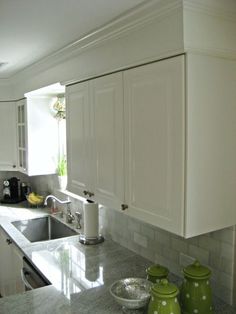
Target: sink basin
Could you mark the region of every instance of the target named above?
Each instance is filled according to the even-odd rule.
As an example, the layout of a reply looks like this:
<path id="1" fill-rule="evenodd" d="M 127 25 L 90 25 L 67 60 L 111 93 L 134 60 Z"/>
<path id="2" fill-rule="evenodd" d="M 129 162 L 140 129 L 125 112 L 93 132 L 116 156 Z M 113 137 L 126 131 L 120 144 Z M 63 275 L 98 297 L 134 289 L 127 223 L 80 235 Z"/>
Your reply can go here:
<path id="1" fill-rule="evenodd" d="M 12 222 L 13 225 L 31 242 L 45 241 L 72 236 L 74 235 L 78 235 L 78 233 L 70 228 L 66 225 L 53 217 L 49 216 L 45 216 L 47 217 L 42 217 L 33 219 L 23 220 Z"/>

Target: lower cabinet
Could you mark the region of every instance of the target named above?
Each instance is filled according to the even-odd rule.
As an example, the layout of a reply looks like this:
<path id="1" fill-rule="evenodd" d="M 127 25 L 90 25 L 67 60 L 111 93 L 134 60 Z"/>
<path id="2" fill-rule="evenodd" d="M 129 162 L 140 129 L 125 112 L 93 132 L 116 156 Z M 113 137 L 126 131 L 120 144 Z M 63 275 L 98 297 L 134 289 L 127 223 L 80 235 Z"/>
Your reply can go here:
<path id="1" fill-rule="evenodd" d="M 2 297 L 15 294 L 24 292 L 25 290 L 23 282 L 22 282 L 20 273 L 23 266 L 23 257 L 20 251 L 15 245 L 1 229 L 0 232 L 0 253 L 1 251 L 0 258 L 0 293 Z"/>

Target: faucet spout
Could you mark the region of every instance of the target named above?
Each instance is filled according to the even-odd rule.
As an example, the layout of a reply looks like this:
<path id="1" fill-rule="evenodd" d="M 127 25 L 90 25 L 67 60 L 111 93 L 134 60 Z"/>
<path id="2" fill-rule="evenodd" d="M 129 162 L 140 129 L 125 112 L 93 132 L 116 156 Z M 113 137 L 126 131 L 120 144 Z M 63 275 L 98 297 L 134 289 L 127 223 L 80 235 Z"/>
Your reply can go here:
<path id="1" fill-rule="evenodd" d="M 67 200 L 61 200 L 56 197 L 53 195 L 49 195 L 45 198 L 44 205 L 46 206 L 49 199 L 53 199 L 59 203 L 62 204 L 70 204 L 71 202 L 71 201 L 68 196 Z"/>

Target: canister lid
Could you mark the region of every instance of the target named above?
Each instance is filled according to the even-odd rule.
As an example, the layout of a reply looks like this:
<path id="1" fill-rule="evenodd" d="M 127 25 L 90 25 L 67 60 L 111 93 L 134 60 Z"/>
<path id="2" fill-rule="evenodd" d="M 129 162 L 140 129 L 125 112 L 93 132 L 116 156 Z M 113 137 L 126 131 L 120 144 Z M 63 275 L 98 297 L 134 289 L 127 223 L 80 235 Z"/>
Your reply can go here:
<path id="1" fill-rule="evenodd" d="M 147 269 L 146 271 L 148 275 L 156 277 L 167 277 L 167 276 L 169 272 L 169 270 L 165 267 L 158 264 L 154 265 L 153 265 L 148 268 Z"/>
<path id="2" fill-rule="evenodd" d="M 171 283 L 169 283 L 167 279 L 163 279 L 159 282 L 161 283 L 154 284 L 152 288 L 151 289 L 153 293 L 159 297 L 167 297 L 165 298 L 175 297 L 179 292 L 177 286 Z"/>
<path id="3" fill-rule="evenodd" d="M 200 264 L 201 263 L 197 260 L 192 264 L 187 266 L 187 267 L 183 269 L 184 274 L 188 277 L 192 278 L 196 278 L 200 279 L 209 278 L 209 277 L 211 273 L 210 269 Z"/>

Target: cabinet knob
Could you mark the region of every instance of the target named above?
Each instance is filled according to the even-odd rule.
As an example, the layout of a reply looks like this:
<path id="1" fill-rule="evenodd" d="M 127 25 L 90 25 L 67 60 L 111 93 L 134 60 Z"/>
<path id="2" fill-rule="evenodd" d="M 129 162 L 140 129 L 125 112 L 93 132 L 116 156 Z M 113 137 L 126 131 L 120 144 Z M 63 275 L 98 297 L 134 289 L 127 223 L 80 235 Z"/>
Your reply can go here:
<path id="1" fill-rule="evenodd" d="M 16 165 L 14 163 L 13 168 L 16 168 Z"/>
<path id="2" fill-rule="evenodd" d="M 6 241 L 8 245 L 12 244 L 12 240 L 8 238 L 7 237 Z"/>
<path id="3" fill-rule="evenodd" d="M 121 210 L 123 210 L 123 211 L 127 209 L 128 207 L 128 205 L 126 204 L 121 204 Z"/>
<path id="4" fill-rule="evenodd" d="M 88 191 L 84 190 L 83 193 L 85 196 L 88 195 Z"/>

